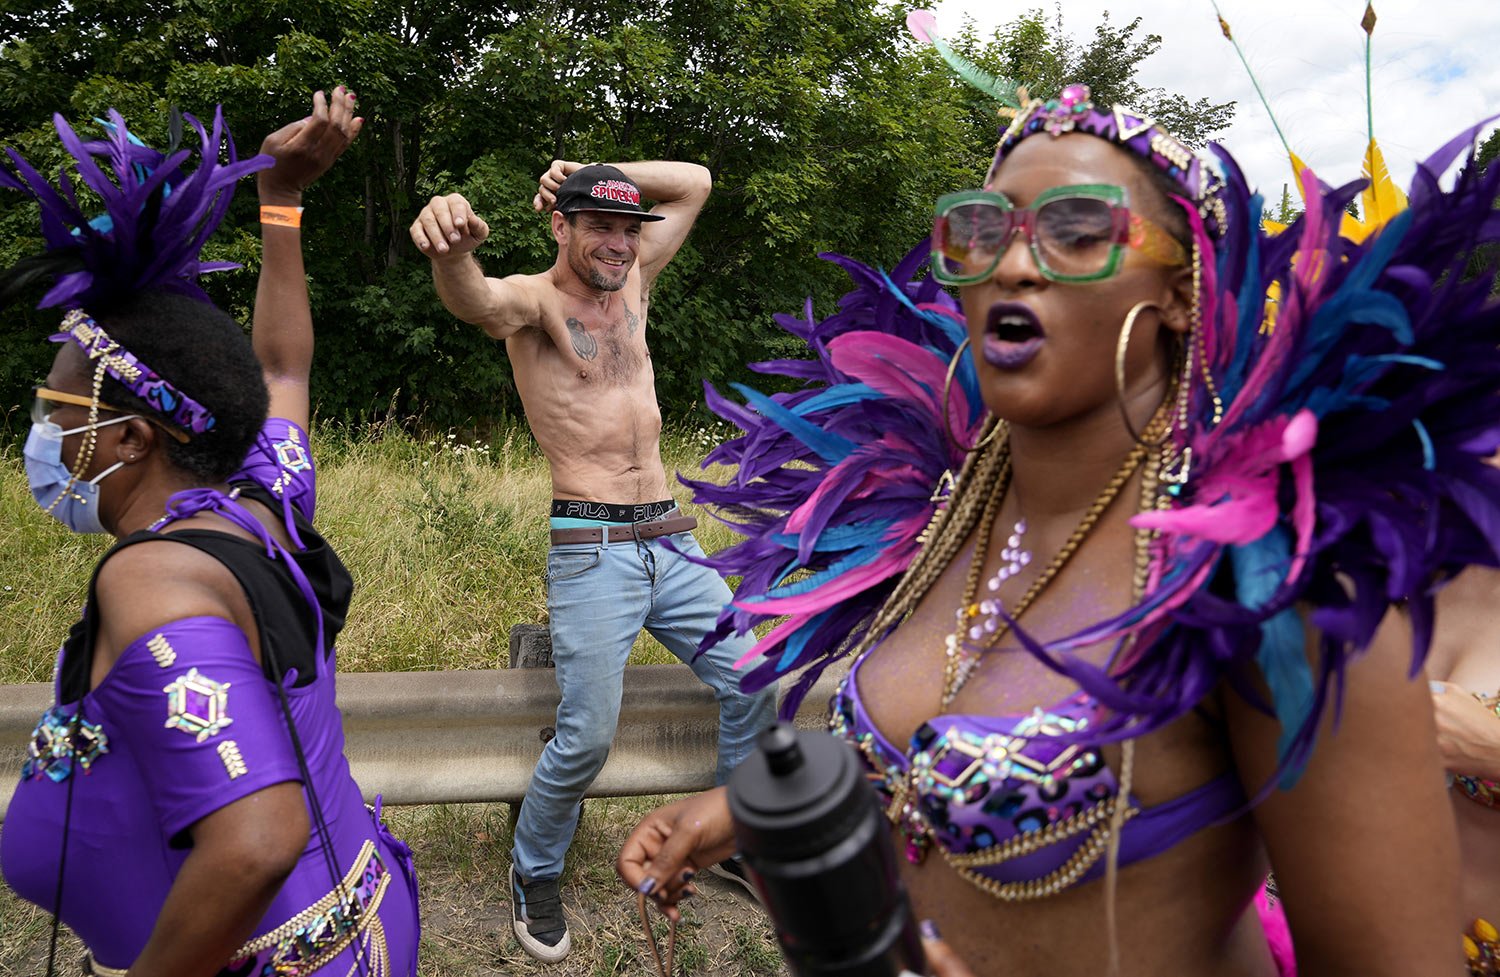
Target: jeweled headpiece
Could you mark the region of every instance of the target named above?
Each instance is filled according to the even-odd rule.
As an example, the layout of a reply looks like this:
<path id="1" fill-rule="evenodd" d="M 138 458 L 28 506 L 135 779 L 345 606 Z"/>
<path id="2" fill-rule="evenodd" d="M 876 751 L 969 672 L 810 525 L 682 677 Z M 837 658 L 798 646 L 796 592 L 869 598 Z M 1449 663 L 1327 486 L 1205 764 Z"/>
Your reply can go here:
<path id="1" fill-rule="evenodd" d="M 1068 84 L 1056 98 L 1026 100 L 1025 88 L 1012 79 L 992 76 L 959 54 L 936 34 L 934 18 L 929 11 L 912 11 L 907 18 L 908 31 L 919 41 L 931 45 L 953 70 L 971 86 L 1001 102 L 1001 114 L 1012 116 L 1012 121 L 1002 134 L 985 184 L 990 183 L 1000 162 L 1023 138 L 1043 132 L 1055 137 L 1073 131 L 1085 132 L 1110 141 L 1143 158 L 1176 182 L 1195 206 L 1211 239 L 1221 239 L 1228 230 L 1228 213 L 1224 202 L 1225 180 L 1182 142 L 1149 119 L 1116 104 L 1107 111 L 1098 109 L 1091 100 L 1088 85 Z"/>
<path id="2" fill-rule="evenodd" d="M 1042 132 L 1054 137 L 1070 132 L 1084 132 L 1109 141 L 1147 160 L 1181 187 L 1184 196 L 1194 204 L 1211 238 L 1222 238 L 1227 230 L 1228 216 L 1223 197 L 1225 182 L 1217 171 L 1176 138 L 1149 119 L 1118 105 L 1102 111 L 1093 104 L 1087 84 L 1070 84 L 1053 99 L 1035 99 L 1023 105 L 999 141 L 986 183 L 1006 156 L 1021 140 Z"/>
<path id="3" fill-rule="evenodd" d="M 240 267 L 236 263 L 200 261 L 200 252 L 227 212 L 235 183 L 244 175 L 274 163 L 267 155 L 241 160 L 217 108 L 210 134 L 193 116 L 172 111 L 167 152 L 152 149 L 130 133 L 121 115 L 111 108 L 105 121 L 106 139 L 83 142 L 60 114 L 53 116 L 58 138 L 73 160 L 60 170 L 56 188 L 12 148 L 5 150 L 14 169 L 0 168 L 0 184 L 28 195 L 38 203 L 46 253 L 19 263 L 0 279 L 0 296 L 9 297 L 31 280 L 50 275 L 56 280 L 37 307 L 63 306 L 70 309 L 53 341 L 73 341 L 89 356 L 99 377 L 108 374 L 181 430 L 196 435 L 213 429 L 213 414 L 154 371 L 105 333 L 84 308 L 103 308 L 144 291 L 167 291 L 209 301 L 197 283 L 199 274 Z M 103 214 L 85 214 L 75 188 L 74 177 L 102 201 Z M 184 121 L 198 134 L 198 150 L 181 147 Z M 187 167 L 196 154 L 197 166 Z"/>
<path id="4" fill-rule="evenodd" d="M 63 319 L 61 331 L 50 338 L 58 342 L 71 341 L 78 345 L 92 362 L 137 397 L 143 400 L 172 424 L 186 432 L 201 434 L 213 428 L 215 419 L 209 410 L 162 377 L 114 340 L 83 309 L 72 309 Z"/>

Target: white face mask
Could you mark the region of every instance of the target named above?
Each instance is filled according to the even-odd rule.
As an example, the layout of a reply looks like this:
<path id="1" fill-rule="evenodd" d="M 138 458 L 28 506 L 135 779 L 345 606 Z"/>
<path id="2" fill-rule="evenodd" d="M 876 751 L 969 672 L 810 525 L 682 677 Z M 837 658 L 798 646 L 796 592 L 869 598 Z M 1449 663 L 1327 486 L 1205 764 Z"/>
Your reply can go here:
<path id="1" fill-rule="evenodd" d="M 23 459 L 33 497 L 46 512 L 75 532 L 90 533 L 105 532 L 99 513 L 99 482 L 125 464 L 120 461 L 86 482 L 76 478 L 61 458 L 63 437 L 87 431 L 90 425 L 64 430 L 48 419 L 33 422 L 23 452 Z M 138 415 L 125 415 L 91 425 L 95 429 L 129 420 Z"/>

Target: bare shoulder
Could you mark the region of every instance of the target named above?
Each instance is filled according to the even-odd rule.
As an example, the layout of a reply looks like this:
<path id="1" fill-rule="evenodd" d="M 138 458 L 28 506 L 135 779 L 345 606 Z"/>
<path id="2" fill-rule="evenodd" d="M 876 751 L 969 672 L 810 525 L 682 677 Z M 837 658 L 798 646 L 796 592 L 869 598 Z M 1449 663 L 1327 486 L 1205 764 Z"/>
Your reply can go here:
<path id="1" fill-rule="evenodd" d="M 240 586 L 232 574 L 221 562 L 191 546 L 172 541 L 169 534 L 160 539 L 129 546 L 110 557 L 99 571 L 96 596 L 105 646 L 117 653 L 136 637 L 172 621 L 194 616 L 235 617 L 229 596 Z"/>
<path id="2" fill-rule="evenodd" d="M 1459 917 L 1456 885 L 1458 858 L 1450 805 L 1445 791 L 1427 682 L 1411 674 L 1411 627 L 1400 609 L 1387 612 L 1369 647 L 1345 668 L 1342 698 L 1324 708 L 1315 745 L 1298 780 L 1270 793 L 1252 812 L 1264 840 L 1285 901 L 1299 960 L 1346 960 L 1348 973 L 1390 976 L 1430 971 L 1430 962 L 1452 952 L 1454 920 Z M 1258 793 L 1275 767 L 1281 725 L 1234 694 L 1225 696 L 1225 713 L 1240 776 L 1248 794 Z M 1309 626 L 1307 651 L 1315 673 L 1319 655 L 1316 632 Z M 1389 892 L 1421 892 L 1423 898 L 1393 904 Z M 1379 784 L 1380 803 L 1368 803 L 1371 784 Z"/>
<path id="3" fill-rule="evenodd" d="M 482 315 L 472 320 L 494 339 L 505 340 L 523 329 L 542 327 L 546 304 L 555 293 L 555 287 L 546 273 L 534 274 L 515 274 L 500 278 L 485 278 L 490 297 L 489 309 Z"/>

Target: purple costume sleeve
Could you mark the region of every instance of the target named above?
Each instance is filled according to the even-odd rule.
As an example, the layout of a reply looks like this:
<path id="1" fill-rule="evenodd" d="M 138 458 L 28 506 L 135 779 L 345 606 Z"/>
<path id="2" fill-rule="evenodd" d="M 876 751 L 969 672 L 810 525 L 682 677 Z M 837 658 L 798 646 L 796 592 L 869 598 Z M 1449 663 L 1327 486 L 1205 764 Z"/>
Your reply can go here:
<path id="1" fill-rule="evenodd" d="M 213 617 L 195 617 L 174 621 L 133 640 L 92 695 L 129 735 L 147 793 L 153 800 L 165 833 L 171 837 L 222 807 L 273 784 L 301 779 L 276 694 L 254 657 L 243 632 L 227 620 Z"/>
<path id="2" fill-rule="evenodd" d="M 316 476 L 307 433 L 296 424 L 286 419 L 273 417 L 267 420 L 240 469 L 229 480 L 252 480 L 288 505 L 293 506 L 307 521 L 312 521 L 316 502 Z"/>

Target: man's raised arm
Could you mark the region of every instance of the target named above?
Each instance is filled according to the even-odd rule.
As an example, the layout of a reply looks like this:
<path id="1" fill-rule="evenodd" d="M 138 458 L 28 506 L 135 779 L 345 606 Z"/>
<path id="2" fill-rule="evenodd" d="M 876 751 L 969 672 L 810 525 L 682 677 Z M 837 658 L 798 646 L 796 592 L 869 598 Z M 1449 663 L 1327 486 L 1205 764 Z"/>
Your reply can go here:
<path id="1" fill-rule="evenodd" d="M 707 168 L 694 163 L 670 161 L 640 161 L 611 163 L 636 184 L 644 198 L 656 202 L 650 213 L 665 219 L 642 225 L 639 258 L 644 284 L 648 287 L 681 247 L 711 191 L 712 179 Z M 555 160 L 539 180 L 539 191 L 532 204 L 539 212 L 549 212 L 554 206 L 556 192 L 565 179 L 584 164 L 563 160 Z"/>
<path id="2" fill-rule="evenodd" d="M 540 311 L 532 290 L 525 285 L 523 275 L 495 280 L 484 275 L 472 253 L 489 235 L 489 227 L 473 210 L 461 194 L 431 198 L 411 226 L 410 233 L 416 247 L 431 259 L 435 287 L 445 307 L 457 318 L 478 325 L 492 338 L 504 340 L 521 328 L 539 323 Z"/>

